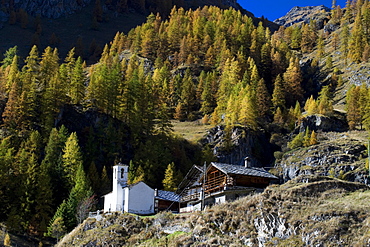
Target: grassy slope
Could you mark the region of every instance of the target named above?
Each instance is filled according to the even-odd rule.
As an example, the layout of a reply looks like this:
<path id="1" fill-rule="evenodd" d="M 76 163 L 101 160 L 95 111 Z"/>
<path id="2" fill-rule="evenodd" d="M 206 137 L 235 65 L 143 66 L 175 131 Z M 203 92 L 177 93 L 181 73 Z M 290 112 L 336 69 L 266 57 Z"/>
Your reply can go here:
<path id="1" fill-rule="evenodd" d="M 174 133 L 175 134 L 191 142 L 196 142 L 203 137 L 212 126 L 202 124 L 200 120 L 198 120 L 191 122 L 181 122 L 177 120 L 170 121 L 172 122 Z"/>
<path id="2" fill-rule="evenodd" d="M 271 186 L 261 194 L 251 195 L 233 202 L 214 206 L 203 212 L 174 215 L 170 213 L 163 213 L 151 218 L 141 218 L 125 214 L 107 215 L 105 219 L 98 222 L 94 219 L 88 219 L 71 234 L 66 236 L 58 246 L 78 246 L 93 242 L 97 246 L 110 245 L 139 246 L 258 246 L 258 241 L 267 246 L 302 246 L 306 244 L 313 246 L 324 243 L 324 246 L 363 246 L 370 243 L 370 204 L 370 189 L 364 185 L 337 180 L 317 177 L 307 177 L 310 183 L 303 183 L 299 180 L 289 182 L 280 186 Z"/>

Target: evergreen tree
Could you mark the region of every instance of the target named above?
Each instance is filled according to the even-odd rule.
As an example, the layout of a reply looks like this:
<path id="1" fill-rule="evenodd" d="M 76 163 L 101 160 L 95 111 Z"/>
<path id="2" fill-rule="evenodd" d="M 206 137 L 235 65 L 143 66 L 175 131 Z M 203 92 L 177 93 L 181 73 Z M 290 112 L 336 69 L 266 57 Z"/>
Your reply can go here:
<path id="1" fill-rule="evenodd" d="M 318 101 L 318 112 L 321 114 L 329 116 L 333 113 L 333 107 L 331 98 L 331 94 L 329 86 L 324 86 L 321 90 L 319 94 Z"/>
<path id="2" fill-rule="evenodd" d="M 88 170 L 88 174 L 87 174 L 91 184 L 92 189 L 94 192 L 98 192 L 99 191 L 100 183 L 100 179 L 96 166 L 94 162 L 91 162 Z"/>
<path id="3" fill-rule="evenodd" d="M 16 57 L 18 52 L 18 50 L 17 46 L 15 46 L 10 48 L 3 54 L 4 58 L 0 63 L 2 68 L 5 68 L 12 64 L 13 62 L 14 57 Z"/>
<path id="4" fill-rule="evenodd" d="M 169 191 L 176 191 L 177 187 L 176 177 L 175 172 L 175 166 L 173 162 L 168 165 L 166 170 L 165 172 L 165 176 L 162 182 L 163 184 L 164 190 Z"/>
<path id="5" fill-rule="evenodd" d="M 253 129 L 257 128 L 257 111 L 255 95 L 251 89 L 250 90 L 250 86 L 248 86 L 245 90 L 246 93 L 243 95 L 240 109 L 239 118 L 239 122 L 244 125 L 246 125 L 251 128 Z"/>
<path id="6" fill-rule="evenodd" d="M 181 99 L 185 112 L 186 117 L 189 118 L 190 115 L 193 110 L 195 104 L 196 98 L 195 99 L 196 94 L 196 90 L 189 68 L 185 73 L 182 85 L 181 95 Z"/>
<path id="7" fill-rule="evenodd" d="M 280 110 L 285 108 L 285 94 L 284 90 L 283 81 L 281 76 L 280 74 L 276 77 L 275 81 L 274 86 L 272 97 L 273 110 L 274 109 L 276 112 L 277 108 L 280 108 Z"/>
<path id="8" fill-rule="evenodd" d="M 342 54 L 342 58 L 347 62 L 348 53 L 349 49 L 349 41 L 350 33 L 348 24 L 344 24 L 341 30 L 340 39 L 340 50 Z"/>
<path id="9" fill-rule="evenodd" d="M 360 14 L 359 13 L 356 17 L 355 22 L 353 28 L 351 32 L 351 38 L 349 44 L 350 49 L 349 54 L 350 58 L 355 62 L 359 63 L 362 59 L 362 55 L 365 47 L 366 41 L 367 41 L 365 36 L 362 24 L 362 18 Z"/>
<path id="10" fill-rule="evenodd" d="M 297 59 L 291 58 L 289 65 L 289 66 L 283 76 L 284 80 L 286 84 L 285 89 L 286 96 L 285 98 L 287 103 L 291 106 L 297 101 L 301 101 L 303 98 L 303 90 L 301 86 L 302 80 L 303 82 L 301 71 Z"/>
<path id="11" fill-rule="evenodd" d="M 100 181 L 100 189 L 98 194 L 103 195 L 110 192 L 112 189 L 111 181 L 109 179 L 107 172 L 106 166 L 104 166 L 101 174 Z M 129 171 L 130 173 L 130 170 Z"/>
<path id="12" fill-rule="evenodd" d="M 73 187 L 75 185 L 76 181 L 76 174 L 77 170 L 82 164 L 82 155 L 78 141 L 77 135 L 74 131 L 68 138 L 65 143 L 65 145 L 63 149 L 63 168 L 65 176 L 68 182 L 69 186 Z"/>
<path id="13" fill-rule="evenodd" d="M 215 101 L 212 92 L 212 82 L 208 79 L 210 78 L 209 74 L 207 74 L 205 82 L 201 96 L 201 102 L 202 102 L 200 111 L 204 114 L 208 114 L 212 113 L 215 104 L 214 101 Z"/>
<path id="14" fill-rule="evenodd" d="M 351 130 L 355 129 L 358 124 L 360 124 L 361 120 L 360 108 L 359 103 L 360 91 L 360 87 L 358 87 L 352 86 L 348 91 L 346 97 L 347 117 L 347 119 L 349 126 Z"/>
<path id="15" fill-rule="evenodd" d="M 273 122 L 277 124 L 278 125 L 282 126 L 284 123 L 284 117 L 283 113 L 280 108 L 279 106 L 275 112 Z"/>
<path id="16" fill-rule="evenodd" d="M 267 120 L 270 116 L 271 107 L 272 107 L 271 101 L 271 97 L 267 89 L 266 84 L 264 79 L 261 79 L 258 83 L 256 93 L 256 101 L 257 113 L 259 120 L 263 122 Z"/>
<path id="17" fill-rule="evenodd" d="M 74 67 L 72 71 L 70 83 L 69 90 L 68 94 L 70 98 L 72 104 L 79 104 L 83 98 L 84 96 L 84 78 L 82 61 L 81 57 L 78 57 L 77 61 L 75 62 Z"/>
<path id="18" fill-rule="evenodd" d="M 9 233 L 6 233 L 4 239 L 4 243 L 3 241 L 4 246 L 9 247 L 11 246 L 11 239 Z"/>
<path id="19" fill-rule="evenodd" d="M 309 143 L 310 146 L 315 145 L 318 143 L 317 139 L 317 135 L 315 131 L 312 131 L 311 134 L 310 138 Z"/>

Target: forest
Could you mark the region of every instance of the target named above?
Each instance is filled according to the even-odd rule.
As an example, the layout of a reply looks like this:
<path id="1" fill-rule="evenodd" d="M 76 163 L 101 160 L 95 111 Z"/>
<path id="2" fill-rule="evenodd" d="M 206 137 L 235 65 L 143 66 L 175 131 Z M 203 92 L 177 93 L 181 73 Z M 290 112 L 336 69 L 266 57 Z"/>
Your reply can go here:
<path id="1" fill-rule="evenodd" d="M 262 22 L 255 26 L 252 19 L 231 8 L 225 10 L 209 6 L 191 10 L 173 7 L 167 20 L 159 14 L 149 14 L 146 22 L 127 33 L 117 33 L 113 41 L 105 46 L 98 62 L 89 66 L 71 50 L 65 58 L 60 58 L 57 48 L 48 47 L 41 52 L 34 45 L 25 59 L 21 60 L 15 47 L 9 49 L 1 62 L 0 75 L 1 128 L 0 133 L 0 219 L 11 230 L 41 236 L 46 235 L 53 236 L 53 230 L 57 225 L 69 231 L 84 218 L 91 205 L 111 189 L 110 177 L 112 166 L 118 162 L 130 164 L 129 182 L 145 181 L 149 186 L 173 190 L 192 164 L 198 164 L 215 159 L 210 149 L 187 141 L 173 134 L 171 120 L 192 121 L 199 119 L 204 124 L 225 126 L 225 131 L 230 131 L 234 125 L 246 126 L 252 130 L 265 130 L 271 133 L 290 133 L 303 114 L 319 114 L 330 116 L 333 112 L 333 92 L 344 83 L 339 69 L 332 69 L 330 83 L 315 88 L 311 76 L 326 53 L 325 45 L 330 43 L 332 51 L 337 51 L 346 63 L 368 62 L 370 54 L 370 3 L 366 0 L 348 1 L 344 10 L 333 4 L 330 21 L 339 28 L 337 33 L 318 28 L 314 20 L 301 26 L 283 27 L 273 33 Z M 351 129 L 360 128 L 370 129 L 370 89 L 364 84 L 351 87 L 347 94 L 347 120 Z M 300 57 L 314 51 L 317 55 L 305 70 L 300 65 Z M 311 145 L 315 143 L 315 133 L 307 131 L 299 145 Z M 73 117 L 87 114 L 93 115 L 88 123 Z M 324 63 L 332 68 L 330 56 Z"/>

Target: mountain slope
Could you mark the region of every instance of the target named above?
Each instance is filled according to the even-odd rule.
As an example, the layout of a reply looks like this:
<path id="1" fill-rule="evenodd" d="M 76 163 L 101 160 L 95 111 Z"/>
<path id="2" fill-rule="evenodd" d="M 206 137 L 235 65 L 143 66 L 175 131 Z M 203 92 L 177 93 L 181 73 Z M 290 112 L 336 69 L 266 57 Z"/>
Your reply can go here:
<path id="1" fill-rule="evenodd" d="M 169 213 L 158 214 L 153 218 L 144 218 L 123 214 L 106 214 L 99 220 L 89 218 L 72 232 L 64 237 L 57 246 L 104 246 L 108 245 L 133 246 L 242 246 L 314 246 L 318 245 L 327 246 L 366 246 L 370 244 L 370 233 L 368 229 L 370 225 L 370 207 L 367 202 L 370 198 L 370 191 L 368 187 L 361 184 L 317 177 L 307 176 L 280 186 L 270 186 L 261 194 L 246 197 L 231 203 L 226 203 L 209 208 L 204 211 L 185 215 L 173 215 Z"/>

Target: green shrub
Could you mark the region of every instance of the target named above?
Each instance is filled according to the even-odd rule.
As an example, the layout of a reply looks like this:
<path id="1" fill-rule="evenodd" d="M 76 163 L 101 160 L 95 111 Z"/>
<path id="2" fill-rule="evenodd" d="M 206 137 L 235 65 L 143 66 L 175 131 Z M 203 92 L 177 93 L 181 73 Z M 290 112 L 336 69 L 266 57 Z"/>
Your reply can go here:
<path id="1" fill-rule="evenodd" d="M 304 134 L 304 132 L 302 132 L 300 133 L 294 137 L 292 141 L 288 143 L 288 148 L 293 149 L 295 149 L 303 146 Z"/>

